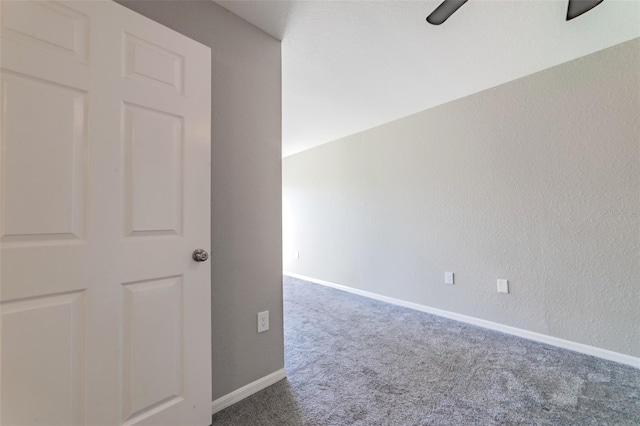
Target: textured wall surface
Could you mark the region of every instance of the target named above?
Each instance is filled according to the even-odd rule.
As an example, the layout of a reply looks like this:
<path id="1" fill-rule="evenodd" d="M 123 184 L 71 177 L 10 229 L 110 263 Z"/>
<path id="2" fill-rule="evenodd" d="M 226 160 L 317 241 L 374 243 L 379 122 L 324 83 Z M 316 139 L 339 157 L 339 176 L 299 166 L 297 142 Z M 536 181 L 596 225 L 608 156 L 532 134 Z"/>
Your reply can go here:
<path id="1" fill-rule="evenodd" d="M 213 399 L 218 398 L 264 376 L 283 368 L 281 206 L 281 55 L 280 42 L 211 1 L 145 1 L 119 1 L 124 5 L 210 47 L 212 55 L 212 284 Z M 257 312 L 270 310 L 270 331 L 257 335 Z"/>
<path id="2" fill-rule="evenodd" d="M 640 354 L 640 38 L 423 112 L 286 158 L 283 162 L 285 270 L 376 293 L 635 356 Z M 495 287 L 497 278 L 509 279 L 510 294 L 498 294 Z M 455 271 L 455 286 L 444 285 L 444 271 Z M 299 260 L 291 255 L 299 250 Z"/>

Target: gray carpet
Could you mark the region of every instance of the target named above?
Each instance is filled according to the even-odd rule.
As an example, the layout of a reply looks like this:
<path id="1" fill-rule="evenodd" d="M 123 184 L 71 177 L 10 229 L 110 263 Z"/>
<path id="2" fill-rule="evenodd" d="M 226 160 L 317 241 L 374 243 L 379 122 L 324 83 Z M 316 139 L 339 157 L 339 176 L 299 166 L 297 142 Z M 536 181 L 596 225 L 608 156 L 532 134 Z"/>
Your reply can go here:
<path id="1" fill-rule="evenodd" d="M 285 365 L 288 378 L 214 415 L 212 425 L 323 425 L 640 425 L 640 370 L 600 359 L 368 299 L 303 281 L 284 277 L 285 336 Z"/>

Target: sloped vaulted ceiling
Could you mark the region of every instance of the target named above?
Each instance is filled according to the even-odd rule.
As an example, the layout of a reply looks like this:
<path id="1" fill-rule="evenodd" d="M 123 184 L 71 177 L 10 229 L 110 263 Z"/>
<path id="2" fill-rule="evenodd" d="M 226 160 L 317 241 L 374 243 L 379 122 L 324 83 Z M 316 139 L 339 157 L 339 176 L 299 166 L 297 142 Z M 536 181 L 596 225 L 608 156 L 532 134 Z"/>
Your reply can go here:
<path id="1" fill-rule="evenodd" d="M 640 0 L 606 0 L 594 9 L 571 21 L 566 22 L 567 0 L 471 0 L 440 26 L 429 25 L 425 19 L 442 1 L 273 1 L 269 0 L 255 1 L 218 1 L 224 7 L 282 41 L 283 71 L 283 156 L 289 155 L 530 74 L 640 36 Z"/>

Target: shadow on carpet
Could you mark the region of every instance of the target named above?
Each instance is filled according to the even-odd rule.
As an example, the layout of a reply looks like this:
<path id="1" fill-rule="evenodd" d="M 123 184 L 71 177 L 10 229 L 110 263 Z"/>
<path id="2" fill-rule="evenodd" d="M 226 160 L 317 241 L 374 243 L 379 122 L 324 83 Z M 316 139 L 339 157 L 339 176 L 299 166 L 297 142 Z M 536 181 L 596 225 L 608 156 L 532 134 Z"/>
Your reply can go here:
<path id="1" fill-rule="evenodd" d="M 288 378 L 214 415 L 213 425 L 291 426 L 296 425 L 609 425 L 640 425 L 640 370 L 624 365 L 369 299 L 285 276 L 284 291 L 285 366 Z"/>

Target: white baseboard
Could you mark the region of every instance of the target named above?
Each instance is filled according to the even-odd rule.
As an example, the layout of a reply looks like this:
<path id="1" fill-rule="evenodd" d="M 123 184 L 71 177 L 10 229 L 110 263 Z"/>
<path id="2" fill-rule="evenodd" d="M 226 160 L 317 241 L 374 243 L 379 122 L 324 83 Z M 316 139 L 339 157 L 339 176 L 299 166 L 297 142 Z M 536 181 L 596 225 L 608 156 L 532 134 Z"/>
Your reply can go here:
<path id="1" fill-rule="evenodd" d="M 337 289 L 358 295 L 396 305 L 466 323 L 520 337 L 604 359 L 635 367 L 640 369 L 640 358 L 559 338 L 510 326 L 448 311 L 385 296 L 310 277 L 295 273 L 285 271 L 284 275 Z"/>
<path id="2" fill-rule="evenodd" d="M 264 377 L 263 377 L 213 401 L 211 404 L 212 415 L 224 409 L 273 384 L 287 377 L 286 374 L 285 369 L 281 369 Z"/>

